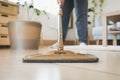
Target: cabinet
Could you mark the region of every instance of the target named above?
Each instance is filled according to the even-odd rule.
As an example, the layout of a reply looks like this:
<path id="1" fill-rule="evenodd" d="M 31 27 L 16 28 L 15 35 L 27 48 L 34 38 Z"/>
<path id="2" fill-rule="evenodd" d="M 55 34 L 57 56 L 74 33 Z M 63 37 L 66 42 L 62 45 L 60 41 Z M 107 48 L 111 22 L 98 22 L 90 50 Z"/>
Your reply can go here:
<path id="1" fill-rule="evenodd" d="M 8 27 L 7 23 L 10 21 L 15 21 L 17 19 L 18 9 L 18 5 L 6 2 L 0 1 L 0 46 L 5 45 L 10 45 L 9 37 L 8 32 Z"/>
<path id="2" fill-rule="evenodd" d="M 104 13 L 103 20 L 103 46 L 107 46 L 107 40 L 108 34 L 112 34 L 113 36 L 113 45 L 117 45 L 117 35 L 120 34 L 120 28 L 118 31 L 116 23 L 119 21 L 120 21 L 120 11 L 112 11 L 114 12 L 109 12 L 105 14 Z M 107 26 L 108 22 L 108 21 L 112 21 L 113 23 L 113 30 L 108 30 Z"/>

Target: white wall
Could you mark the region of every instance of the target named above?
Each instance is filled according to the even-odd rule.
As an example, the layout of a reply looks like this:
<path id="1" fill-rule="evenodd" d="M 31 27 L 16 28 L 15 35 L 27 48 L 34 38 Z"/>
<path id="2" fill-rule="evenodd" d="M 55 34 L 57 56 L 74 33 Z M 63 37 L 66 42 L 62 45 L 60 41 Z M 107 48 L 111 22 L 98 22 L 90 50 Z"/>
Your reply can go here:
<path id="1" fill-rule="evenodd" d="M 120 10 L 120 0 L 105 0 L 104 8 L 104 12 L 107 12 L 116 10 Z"/>

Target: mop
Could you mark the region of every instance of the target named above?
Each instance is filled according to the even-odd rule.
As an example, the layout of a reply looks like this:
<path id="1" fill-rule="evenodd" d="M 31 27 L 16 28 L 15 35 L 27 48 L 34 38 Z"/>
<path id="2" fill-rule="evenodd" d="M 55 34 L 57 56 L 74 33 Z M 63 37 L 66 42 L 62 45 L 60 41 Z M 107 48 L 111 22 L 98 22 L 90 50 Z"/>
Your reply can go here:
<path id="1" fill-rule="evenodd" d="M 62 9 L 60 5 L 59 9 L 58 20 L 58 43 L 57 50 L 53 50 L 49 51 L 45 54 L 39 54 L 41 53 L 30 55 L 28 55 L 23 58 L 23 62 L 28 63 L 89 63 L 98 62 L 98 58 L 95 56 L 91 54 L 84 54 L 76 53 L 72 51 L 68 50 L 64 50 L 63 40 L 62 35 Z"/>

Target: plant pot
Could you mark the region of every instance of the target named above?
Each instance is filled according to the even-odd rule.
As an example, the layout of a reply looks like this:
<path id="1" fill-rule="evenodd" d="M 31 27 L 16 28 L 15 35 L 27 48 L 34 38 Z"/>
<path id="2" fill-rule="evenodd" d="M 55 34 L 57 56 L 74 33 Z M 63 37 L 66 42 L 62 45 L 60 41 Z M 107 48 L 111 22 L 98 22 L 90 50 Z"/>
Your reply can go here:
<path id="1" fill-rule="evenodd" d="M 14 22 L 9 22 L 8 25 L 8 29 L 10 40 L 10 44 L 12 49 L 38 49 L 40 44 L 39 45 L 40 40 L 40 36 L 42 25 L 40 23 L 31 21 L 12 21 Z"/>

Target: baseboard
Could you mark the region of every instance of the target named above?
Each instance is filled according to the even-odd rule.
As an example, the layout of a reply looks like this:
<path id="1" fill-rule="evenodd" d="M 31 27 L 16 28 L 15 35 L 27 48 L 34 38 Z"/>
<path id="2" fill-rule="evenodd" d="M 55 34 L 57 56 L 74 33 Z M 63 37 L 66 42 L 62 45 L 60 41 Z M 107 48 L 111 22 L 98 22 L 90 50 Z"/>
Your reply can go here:
<path id="1" fill-rule="evenodd" d="M 48 46 L 52 45 L 58 41 L 56 40 L 43 40 L 40 45 L 44 46 Z M 65 43 L 65 45 L 75 45 L 75 41 L 67 40 Z"/>
<path id="2" fill-rule="evenodd" d="M 56 40 L 43 40 L 43 42 L 42 46 L 48 46 L 52 45 L 58 41 Z"/>
<path id="3" fill-rule="evenodd" d="M 42 40 L 40 43 L 41 46 L 48 46 L 52 45 L 58 41 L 56 40 Z M 69 40 L 68 39 L 65 43 L 65 45 L 76 45 L 75 41 Z M 91 45 L 97 45 L 96 42 L 96 40 L 90 40 L 88 44 Z M 108 44 L 111 45 L 112 45 L 112 40 L 108 40 Z M 102 45 L 102 40 L 100 40 L 99 43 L 99 45 Z M 118 45 L 120 45 L 120 40 L 118 40 Z"/>

